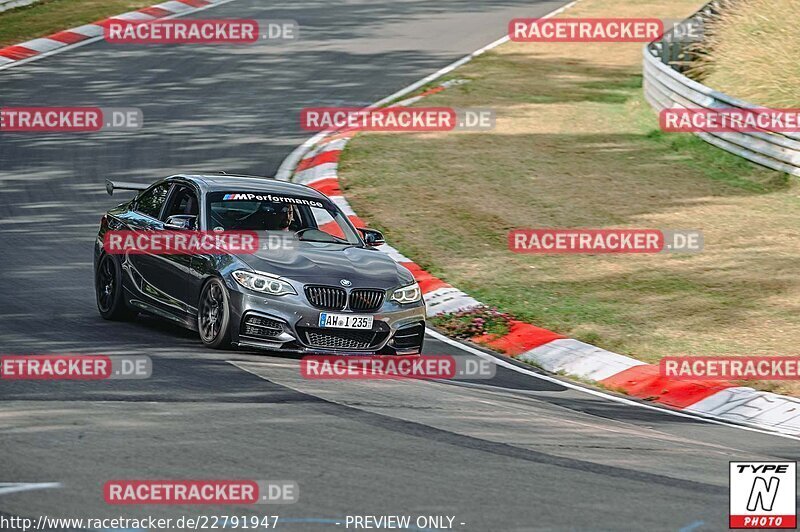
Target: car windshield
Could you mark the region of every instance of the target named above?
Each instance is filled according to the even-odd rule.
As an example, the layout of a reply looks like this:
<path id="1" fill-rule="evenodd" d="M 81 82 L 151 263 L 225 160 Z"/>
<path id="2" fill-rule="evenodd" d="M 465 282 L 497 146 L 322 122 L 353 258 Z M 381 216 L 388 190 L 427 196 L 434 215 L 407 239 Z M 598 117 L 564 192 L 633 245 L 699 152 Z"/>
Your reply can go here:
<path id="1" fill-rule="evenodd" d="M 352 245 L 360 245 L 360 240 L 342 213 L 329 201 L 306 197 L 260 192 L 215 192 L 208 195 L 208 227 L 215 230 L 287 231 L 296 234 L 301 240 Z"/>

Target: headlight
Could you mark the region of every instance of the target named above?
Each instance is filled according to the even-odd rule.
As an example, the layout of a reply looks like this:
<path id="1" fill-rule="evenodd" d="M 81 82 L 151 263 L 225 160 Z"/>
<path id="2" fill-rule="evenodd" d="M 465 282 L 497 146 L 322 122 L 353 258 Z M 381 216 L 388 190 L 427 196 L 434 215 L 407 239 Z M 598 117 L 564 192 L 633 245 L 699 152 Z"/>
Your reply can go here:
<path id="1" fill-rule="evenodd" d="M 237 270 L 232 274 L 237 283 L 246 288 L 255 291 L 277 296 L 289 294 L 296 294 L 294 288 L 287 282 L 275 276 L 243 270 Z"/>
<path id="2" fill-rule="evenodd" d="M 414 283 L 398 289 L 393 292 L 391 299 L 396 302 L 403 304 L 413 303 L 419 301 L 422 296 L 418 283 L 414 282 Z"/>

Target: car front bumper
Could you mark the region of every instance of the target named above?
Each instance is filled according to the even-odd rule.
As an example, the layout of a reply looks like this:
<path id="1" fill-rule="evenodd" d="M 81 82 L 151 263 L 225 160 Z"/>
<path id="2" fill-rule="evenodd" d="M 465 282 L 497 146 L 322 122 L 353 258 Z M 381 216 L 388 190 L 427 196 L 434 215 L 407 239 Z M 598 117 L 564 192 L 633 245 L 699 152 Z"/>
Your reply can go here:
<path id="1" fill-rule="evenodd" d="M 390 301 L 385 301 L 380 309 L 373 312 L 327 311 L 313 307 L 304 297 L 302 290 L 298 290 L 298 295 L 273 296 L 256 294 L 243 289 L 232 280 L 227 283 L 229 288 L 231 315 L 231 341 L 238 346 L 276 351 L 311 354 L 390 355 L 421 354 L 426 314 L 424 301 L 403 305 Z M 319 328 L 319 317 L 322 312 L 373 316 L 372 330 Z"/>

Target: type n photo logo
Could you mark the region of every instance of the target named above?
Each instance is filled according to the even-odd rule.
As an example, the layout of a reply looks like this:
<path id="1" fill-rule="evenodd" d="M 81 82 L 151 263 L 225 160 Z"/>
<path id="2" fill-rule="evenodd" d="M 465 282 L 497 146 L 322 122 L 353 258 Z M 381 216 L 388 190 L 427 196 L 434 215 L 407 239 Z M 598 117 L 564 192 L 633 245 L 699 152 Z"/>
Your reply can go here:
<path id="1" fill-rule="evenodd" d="M 795 529 L 797 524 L 796 497 L 796 462 L 730 462 L 730 503 L 729 526 L 733 529 Z"/>

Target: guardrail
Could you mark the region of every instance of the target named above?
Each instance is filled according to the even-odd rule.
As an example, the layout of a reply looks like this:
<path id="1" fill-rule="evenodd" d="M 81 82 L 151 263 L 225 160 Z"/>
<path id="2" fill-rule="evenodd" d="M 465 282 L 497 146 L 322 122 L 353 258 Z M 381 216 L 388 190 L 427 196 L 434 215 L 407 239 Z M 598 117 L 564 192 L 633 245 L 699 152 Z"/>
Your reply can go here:
<path id="1" fill-rule="evenodd" d="M 0 12 L 17 7 L 24 6 L 38 1 L 40 0 L 0 0 Z"/>
<path id="2" fill-rule="evenodd" d="M 707 109 L 724 108 L 758 109 L 757 106 L 712 89 L 685 76 L 682 72 L 692 58 L 692 50 L 688 43 L 674 36 L 694 24 L 706 22 L 717 16 L 723 8 L 731 4 L 731 0 L 714 0 L 703 6 L 699 11 L 665 34 L 662 39 L 648 44 L 644 49 L 643 71 L 645 96 L 652 107 L 659 111 L 668 108 L 703 108 Z M 695 134 L 710 144 L 764 166 L 800 177 L 800 134 L 765 130 L 761 132 L 700 132 Z"/>

